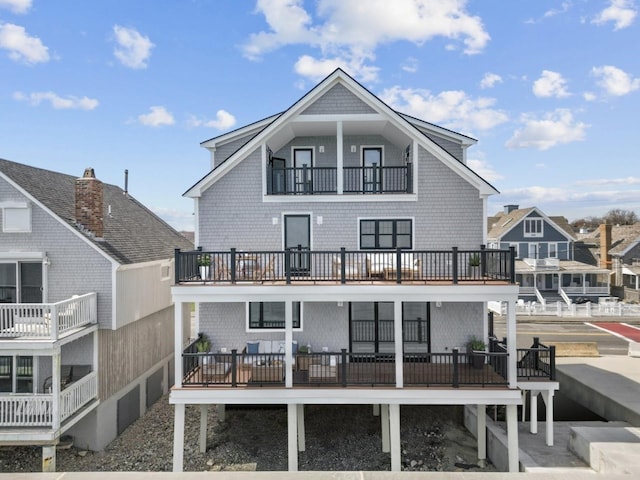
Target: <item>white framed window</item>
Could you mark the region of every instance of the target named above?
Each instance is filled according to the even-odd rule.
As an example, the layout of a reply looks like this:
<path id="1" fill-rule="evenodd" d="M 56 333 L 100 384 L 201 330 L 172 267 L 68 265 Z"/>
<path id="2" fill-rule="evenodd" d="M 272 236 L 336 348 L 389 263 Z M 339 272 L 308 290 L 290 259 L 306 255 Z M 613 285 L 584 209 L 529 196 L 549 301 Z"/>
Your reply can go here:
<path id="1" fill-rule="evenodd" d="M 543 220 L 540 218 L 529 218 L 524 220 L 524 237 L 536 237 L 538 238 L 543 236 Z"/>
<path id="2" fill-rule="evenodd" d="M 23 205 L 6 205 L 2 207 L 3 221 L 3 232 L 10 233 L 27 233 L 31 232 L 31 207 L 25 204 Z"/>
<path id="3" fill-rule="evenodd" d="M 558 258 L 558 252 L 557 243 L 550 243 L 552 242 L 548 243 L 548 258 Z"/>

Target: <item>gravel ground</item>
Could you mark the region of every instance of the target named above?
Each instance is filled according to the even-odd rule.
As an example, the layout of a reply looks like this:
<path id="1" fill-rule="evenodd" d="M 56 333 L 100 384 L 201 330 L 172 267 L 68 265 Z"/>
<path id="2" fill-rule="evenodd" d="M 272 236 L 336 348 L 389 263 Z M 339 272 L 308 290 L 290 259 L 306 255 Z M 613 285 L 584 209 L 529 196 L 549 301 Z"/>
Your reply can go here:
<path id="1" fill-rule="evenodd" d="M 215 408 L 210 408 L 209 413 L 207 453 L 201 454 L 198 447 L 199 407 L 188 406 L 186 411 L 184 471 L 257 470 L 287 470 L 287 418 L 285 409 L 227 409 L 226 422 L 217 422 Z M 390 454 L 381 452 L 380 418 L 372 416 L 372 406 L 306 406 L 305 411 L 306 451 L 299 454 L 299 469 L 327 471 L 390 470 Z M 461 424 L 461 407 L 406 406 L 401 408 L 401 430 L 403 471 L 496 471 L 491 463 L 483 469 L 476 467 L 476 441 Z M 140 419 L 132 425 L 102 452 L 85 451 L 77 448 L 59 449 L 57 453 L 57 471 L 172 471 L 173 407 L 168 404 L 168 397 L 163 397 Z M 0 472 L 36 472 L 41 470 L 41 449 L 34 447 L 5 447 L 0 449 Z"/>

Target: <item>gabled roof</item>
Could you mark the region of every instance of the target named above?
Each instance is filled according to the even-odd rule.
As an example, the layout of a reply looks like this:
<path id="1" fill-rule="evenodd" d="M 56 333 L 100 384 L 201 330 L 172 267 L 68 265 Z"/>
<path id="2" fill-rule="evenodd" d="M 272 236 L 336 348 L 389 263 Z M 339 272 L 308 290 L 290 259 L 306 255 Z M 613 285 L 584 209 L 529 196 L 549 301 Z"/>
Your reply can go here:
<path id="1" fill-rule="evenodd" d="M 611 229 L 611 247 L 609 251 L 610 254 L 624 256 L 628 250 L 632 248 L 640 242 L 640 222 L 630 225 L 613 225 Z M 584 237 L 585 242 L 593 243 L 594 247 L 599 247 L 600 243 L 600 228 L 597 228 Z"/>
<path id="2" fill-rule="evenodd" d="M 120 264 L 128 264 L 170 258 L 174 257 L 174 248 L 193 249 L 193 244 L 139 202 L 127 194 L 119 187 L 103 182 L 104 228 L 103 239 L 97 239 L 92 235 L 84 233 L 77 225 L 75 219 L 75 181 L 77 177 L 0 159 L 0 175 L 12 183 L 29 197 L 47 209 L 80 236 Z"/>
<path id="3" fill-rule="evenodd" d="M 224 175 L 256 148 L 267 138 L 275 133 L 302 112 L 331 88 L 338 84 L 342 85 L 386 119 L 409 136 L 416 139 L 424 147 L 468 181 L 479 189 L 482 195 L 487 195 L 499 193 L 494 187 L 467 166 L 460 162 L 448 152 L 438 145 L 427 136 L 405 116 L 396 112 L 340 68 L 338 68 L 313 88 L 294 104 L 281 114 L 269 117 L 252 125 L 258 125 L 264 128 L 235 152 L 206 175 L 184 193 L 184 196 L 197 197 L 212 184 Z M 456 136 L 449 134 L 451 138 L 466 145 L 473 143 L 473 139 L 460 135 Z M 437 129 L 438 134 L 444 134 L 447 129 Z M 430 124 L 423 122 L 420 126 L 427 129 Z M 237 130 L 238 134 L 235 138 L 244 131 L 245 127 Z M 204 147 L 214 139 L 203 143 Z"/>
<path id="4" fill-rule="evenodd" d="M 529 216 L 532 212 L 536 212 L 540 217 L 566 235 L 569 240 L 575 241 L 575 237 L 572 229 L 568 221 L 565 217 L 559 216 L 548 217 L 540 210 L 536 207 L 528 207 L 530 208 L 515 209 L 508 213 L 499 213 L 492 217 L 489 216 L 487 226 L 489 231 L 487 237 L 490 240 L 499 240 L 521 222 L 524 218 Z"/>

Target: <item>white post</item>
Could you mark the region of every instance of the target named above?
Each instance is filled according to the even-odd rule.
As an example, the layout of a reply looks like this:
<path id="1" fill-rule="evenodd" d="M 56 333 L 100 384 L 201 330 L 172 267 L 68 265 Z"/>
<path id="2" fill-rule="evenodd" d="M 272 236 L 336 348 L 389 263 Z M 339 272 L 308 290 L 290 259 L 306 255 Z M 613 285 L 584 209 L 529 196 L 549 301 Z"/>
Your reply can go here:
<path id="1" fill-rule="evenodd" d="M 60 427 L 61 409 L 61 403 L 60 399 L 61 395 L 61 354 L 59 346 L 54 352 L 52 356 L 52 425 L 53 431 L 58 431 Z"/>
<path id="2" fill-rule="evenodd" d="M 530 394 L 530 433 L 534 434 L 538 434 L 537 425 L 537 401 L 538 391 L 531 391 Z"/>
<path id="3" fill-rule="evenodd" d="M 403 388 L 403 347 L 402 316 L 402 301 L 394 301 L 394 332 L 395 354 L 395 364 L 396 384 L 396 388 Z M 397 275 L 401 275 L 399 271 Z"/>
<path id="4" fill-rule="evenodd" d="M 337 194 L 339 195 L 343 194 L 343 170 L 344 166 L 343 153 L 343 126 L 342 121 L 338 121 L 336 125 L 336 164 L 337 170 L 336 174 L 337 188 Z"/>
<path id="5" fill-rule="evenodd" d="M 292 388 L 293 384 L 293 362 L 289 360 L 293 358 L 292 344 L 293 340 L 293 334 L 292 330 L 293 326 L 293 302 L 290 300 L 286 300 L 285 303 L 285 388 Z"/>
<path id="6" fill-rule="evenodd" d="M 373 416 L 380 416 L 380 404 L 373 404 Z"/>
<path id="7" fill-rule="evenodd" d="M 226 419 L 226 411 L 225 404 L 218 404 L 217 407 L 217 417 L 219 422 L 224 422 Z"/>
<path id="8" fill-rule="evenodd" d="M 389 405 L 384 403 L 381 407 L 381 426 L 382 448 L 382 452 L 386 453 L 390 453 L 390 433 L 389 410 Z"/>
<path id="9" fill-rule="evenodd" d="M 388 405 L 389 412 L 391 459 L 391 471 L 395 471 L 397 472 L 401 471 L 401 449 L 400 426 L 400 405 L 395 404 Z"/>
<path id="10" fill-rule="evenodd" d="M 174 387 L 178 388 L 182 387 L 183 371 L 183 362 L 182 355 L 183 349 L 182 326 L 182 302 L 174 302 L 174 350 L 175 354 L 174 363 Z"/>
<path id="11" fill-rule="evenodd" d="M 199 445 L 201 454 L 206 452 L 207 428 L 207 422 L 208 404 L 200 404 L 200 426 Z"/>
<path id="12" fill-rule="evenodd" d="M 487 453 L 487 440 L 486 417 L 486 405 L 482 404 L 477 404 L 477 442 L 478 454 L 479 466 L 484 467 L 486 463 Z"/>
<path id="13" fill-rule="evenodd" d="M 298 427 L 297 431 L 298 437 L 298 450 L 303 453 L 306 449 L 305 429 L 304 418 L 304 404 L 297 404 L 297 413 Z"/>
<path id="14" fill-rule="evenodd" d="M 46 445 L 42 447 L 42 472 L 56 472 L 56 445 Z"/>
<path id="15" fill-rule="evenodd" d="M 546 432 L 546 446 L 554 446 L 554 413 L 553 404 L 554 390 L 549 390 L 544 394 L 544 398 L 546 401 L 546 418 L 545 422 Z"/>
<path id="16" fill-rule="evenodd" d="M 288 471 L 298 471 L 298 465 L 297 432 L 298 429 L 297 424 L 297 404 L 287 404 L 288 424 Z"/>
<path id="17" fill-rule="evenodd" d="M 183 472 L 184 440 L 185 409 L 185 404 L 175 404 L 174 407 L 175 412 L 174 427 L 173 461 L 173 472 Z"/>
<path id="18" fill-rule="evenodd" d="M 506 405 L 507 425 L 508 457 L 508 471 L 511 473 L 519 472 L 518 432 L 517 413 L 517 406 L 512 404 Z"/>

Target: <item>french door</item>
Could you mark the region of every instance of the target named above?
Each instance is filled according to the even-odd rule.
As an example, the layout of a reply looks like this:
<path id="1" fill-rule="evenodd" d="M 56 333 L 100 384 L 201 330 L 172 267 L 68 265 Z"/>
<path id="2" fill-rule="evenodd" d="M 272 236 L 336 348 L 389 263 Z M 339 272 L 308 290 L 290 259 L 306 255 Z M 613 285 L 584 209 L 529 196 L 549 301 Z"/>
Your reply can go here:
<path id="1" fill-rule="evenodd" d="M 310 272 L 310 232 L 311 220 L 310 215 L 298 214 L 293 215 L 285 215 L 284 220 L 284 246 L 286 251 L 290 249 L 289 260 L 287 263 L 288 271 L 291 275 L 308 275 Z"/>

